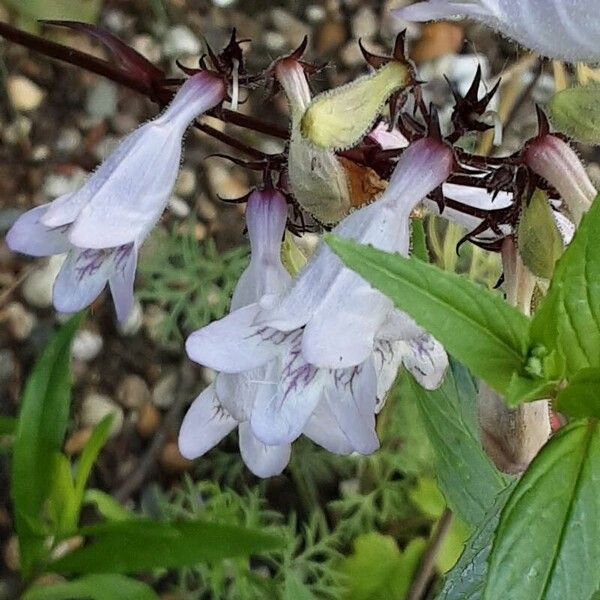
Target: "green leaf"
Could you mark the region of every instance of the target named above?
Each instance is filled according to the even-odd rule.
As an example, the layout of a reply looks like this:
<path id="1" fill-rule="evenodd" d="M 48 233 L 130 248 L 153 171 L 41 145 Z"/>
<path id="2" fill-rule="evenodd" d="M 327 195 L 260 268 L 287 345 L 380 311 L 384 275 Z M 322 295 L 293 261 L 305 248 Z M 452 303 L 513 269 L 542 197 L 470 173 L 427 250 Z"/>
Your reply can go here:
<path id="1" fill-rule="evenodd" d="M 83 505 L 94 505 L 99 514 L 107 520 L 112 521 L 122 521 L 134 518 L 136 515 L 124 507 L 110 495 L 97 489 L 89 489 L 84 492 Z"/>
<path id="2" fill-rule="evenodd" d="M 411 222 L 411 255 L 425 262 L 429 262 L 429 252 L 427 246 L 426 234 L 422 219 L 413 219 Z"/>
<path id="3" fill-rule="evenodd" d="M 27 383 L 23 397 L 13 452 L 11 489 L 13 503 L 15 507 L 15 524 L 20 543 L 22 571 L 27 575 L 36 559 L 42 554 L 45 525 L 42 514 L 42 509 L 50 490 L 52 467 L 56 454 L 60 452 L 67 425 L 70 405 L 70 348 L 72 340 L 83 318 L 83 313 L 68 321 L 52 339 L 35 365 Z"/>
<path id="4" fill-rule="evenodd" d="M 557 261 L 563 253 L 564 246 L 546 194 L 538 189 L 523 211 L 517 230 L 518 249 L 523 262 L 535 276 L 547 279 L 551 279 Z"/>
<path id="5" fill-rule="evenodd" d="M 473 381 L 466 369 L 455 362 L 451 362 L 451 366 L 441 387 L 434 391 L 426 391 L 412 379 L 412 395 L 416 400 L 428 434 L 428 438 L 434 449 L 436 457 L 436 472 L 438 483 L 451 509 L 461 520 L 474 527 L 482 521 L 497 496 L 507 486 L 507 478 L 498 471 L 484 452 L 478 434 L 476 418 L 476 389 Z"/>
<path id="6" fill-rule="evenodd" d="M 82 504 L 87 481 L 92 468 L 101 450 L 109 437 L 114 415 L 110 414 L 102 419 L 95 427 L 81 454 L 76 470 L 74 483 L 75 487 L 77 513 L 75 526 L 78 519 L 78 514 Z"/>
<path id="7" fill-rule="evenodd" d="M 71 582 L 44 587 L 32 587 L 23 596 L 22 600 L 158 600 L 158 596 L 151 587 L 139 581 L 115 574 L 104 574 L 100 575 L 90 575 Z"/>
<path id="8" fill-rule="evenodd" d="M 600 144 L 600 86 L 596 84 L 584 86 L 578 86 L 560 91 L 553 96 L 548 105 L 551 121 L 558 130 L 583 143 Z"/>
<path id="9" fill-rule="evenodd" d="M 176 523 L 155 522 L 144 519 L 135 519 L 127 521 L 118 521 L 82 529 L 79 533 L 95 538 L 92 542 L 53 563 L 52 570 L 59 572 L 86 573 L 100 573 L 105 572 L 128 573 L 150 570 L 156 568 L 175 568 L 195 565 L 201 562 L 248 555 L 280 549 L 283 545 L 283 539 L 257 531 L 229 525 L 195 521 Z"/>
<path id="10" fill-rule="evenodd" d="M 53 457 L 51 484 L 48 501 L 48 509 L 53 526 L 53 531 L 59 535 L 65 535 L 71 532 L 75 529 L 75 516 L 77 513 L 77 502 L 70 461 L 64 454 L 57 452 Z"/>
<path id="11" fill-rule="evenodd" d="M 410 315 L 415 321 L 439 340 L 446 350 L 499 393 L 505 392 L 515 372 L 520 372 L 524 367 L 528 349 L 528 319 L 517 310 L 506 304 L 501 297 L 459 275 L 445 272 L 434 266 L 415 259 L 387 253 L 349 241 L 327 236 L 327 242 L 346 264 L 374 286 L 393 300 L 396 307 Z"/>
<path id="12" fill-rule="evenodd" d="M 592 367 L 600 368 L 600 203 L 596 200 L 589 211 L 583 218 L 580 226 L 573 240 L 557 264 L 548 294 L 542 301 L 532 320 L 531 329 L 532 341 L 555 353 L 554 360 L 558 357 L 562 359 L 553 369 L 555 373 L 550 373 L 547 364 L 545 368 L 549 376 L 558 377 L 565 374 L 558 372 L 562 362 L 567 378 L 571 377 L 581 369 Z"/>
<path id="13" fill-rule="evenodd" d="M 426 546 L 426 541 L 422 538 L 414 538 L 404 551 L 400 552 L 395 540 L 391 537 L 372 532 L 358 537 L 354 542 L 354 551 L 352 555 L 344 559 L 340 566 L 341 573 L 345 575 L 345 583 L 347 590 L 344 600 L 403 600 L 408 592 L 415 572 Z"/>
<path id="14" fill-rule="evenodd" d="M 487 561 L 492 545 L 493 535 L 499 521 L 501 512 L 514 486 L 510 484 L 498 495 L 484 517 L 466 544 L 463 552 L 459 560 L 452 570 L 446 576 L 443 589 L 436 600 L 481 600 L 487 569 Z"/>
<path id="15" fill-rule="evenodd" d="M 593 369 L 584 369 L 580 371 L 572 378 L 567 387 L 560 391 L 553 406 L 555 410 L 575 418 L 588 417 L 600 418 L 600 369 L 591 368 Z"/>
<path id="16" fill-rule="evenodd" d="M 513 600 L 558 600 L 588 598 L 597 590 L 600 582 L 600 542 L 600 428 L 597 422 L 577 421 L 559 431 L 536 457 L 512 493 L 502 513 L 489 560 L 489 569 L 484 596 L 485 600 L 504 600 L 509 597 Z"/>
<path id="17" fill-rule="evenodd" d="M 316 600 L 310 589 L 302 581 L 298 575 L 292 571 L 291 571 L 286 574 L 285 585 L 283 593 L 283 600 Z"/>
<path id="18" fill-rule="evenodd" d="M 17 419 L 10 417 L 0 416 L 0 436 L 12 435 L 16 432 L 17 424 Z"/>
<path id="19" fill-rule="evenodd" d="M 97 22 L 102 6 L 102 0 L 3 0 L 6 5 L 18 11 L 22 16 L 34 21 L 45 19 L 52 20 L 52 19 L 82 21 L 90 23 Z"/>

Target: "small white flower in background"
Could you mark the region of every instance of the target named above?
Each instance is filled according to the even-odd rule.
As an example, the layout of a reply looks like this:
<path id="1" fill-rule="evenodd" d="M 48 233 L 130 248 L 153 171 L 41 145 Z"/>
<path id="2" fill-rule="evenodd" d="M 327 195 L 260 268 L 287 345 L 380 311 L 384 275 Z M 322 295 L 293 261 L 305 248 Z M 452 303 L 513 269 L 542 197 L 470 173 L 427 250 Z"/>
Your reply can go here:
<path id="1" fill-rule="evenodd" d="M 228 316 L 192 334 L 185 345 L 192 360 L 221 372 L 214 384 L 204 391 L 186 415 L 179 437 L 180 450 L 187 458 L 199 457 L 239 424 L 240 446 L 243 459 L 254 473 L 264 477 L 280 473 L 289 459 L 291 442 L 303 434 L 332 452 L 346 454 L 355 451 L 366 455 L 376 450 L 379 444 L 375 430 L 375 416 L 396 376 L 399 366 L 403 363 L 424 387 L 431 389 L 440 385 L 447 366 L 447 357 L 441 346 L 405 315 L 395 310 L 391 302 L 343 265 L 327 246 L 323 244 L 293 284 L 281 272 L 279 248 L 285 222 L 282 218 L 279 229 L 264 225 L 275 217 L 257 213 L 260 205 L 276 210 L 275 193 L 267 203 L 257 191 L 250 198 L 247 209 L 249 234 L 269 249 L 253 270 L 252 263 L 236 288 L 234 309 Z M 378 201 L 346 217 L 333 233 L 393 251 L 409 253 L 409 217 L 414 206 L 448 177 L 454 161 L 452 151 L 440 142 L 428 139 L 417 142 L 404 154 L 388 188 Z M 239 309 L 240 298 L 249 303 Z M 257 227 L 266 233 L 257 235 Z M 256 244 L 252 244 L 253 262 Z"/>
<path id="2" fill-rule="evenodd" d="M 226 95 L 226 86 L 221 78 L 209 72 L 201 72 L 191 77 L 185 82 L 164 112 L 156 119 L 142 126 L 127 137 L 78 191 L 60 197 L 48 204 L 32 209 L 18 219 L 6 236 L 7 244 L 12 250 L 33 256 L 46 256 L 69 253 L 54 285 L 53 302 L 56 309 L 64 313 L 77 312 L 92 303 L 108 283 L 113 297 L 119 322 L 126 320 L 133 306 L 133 289 L 138 249 L 160 217 L 171 195 L 180 165 L 183 135 L 190 123 L 199 115 L 222 102 Z"/>
<path id="3" fill-rule="evenodd" d="M 576 152 L 566 142 L 556 135 L 549 133 L 543 133 L 528 144 L 523 153 L 523 161 L 536 173 L 542 177 L 556 189 L 567 206 L 577 226 L 584 214 L 588 211 L 597 195 L 597 192 Z"/>
<path id="4" fill-rule="evenodd" d="M 600 62 L 600 21 L 596 15 L 598 7 L 597 0 L 430 0 L 421 2 L 393 11 L 394 16 L 406 21 L 424 21 L 454 18 L 471 18 L 497 30 L 543 56 L 571 62 Z"/>

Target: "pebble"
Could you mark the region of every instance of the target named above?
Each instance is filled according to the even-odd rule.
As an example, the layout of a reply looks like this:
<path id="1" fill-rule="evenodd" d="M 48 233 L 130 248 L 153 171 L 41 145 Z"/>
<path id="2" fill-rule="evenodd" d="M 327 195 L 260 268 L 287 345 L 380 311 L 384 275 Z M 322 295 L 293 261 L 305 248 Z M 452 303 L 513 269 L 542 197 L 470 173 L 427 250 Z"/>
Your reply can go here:
<path id="1" fill-rule="evenodd" d="M 160 47 L 150 35 L 142 34 L 134 37 L 132 43 L 132 47 L 149 61 L 154 64 L 158 63 L 161 59 L 161 51 Z"/>
<path id="2" fill-rule="evenodd" d="M 47 159 L 50 155 L 50 148 L 46 145 L 39 145 L 34 147 L 31 153 L 31 159 L 36 162 L 41 162 Z"/>
<path id="3" fill-rule="evenodd" d="M 17 366 L 14 355 L 12 351 L 8 349 L 2 349 L 0 352 L 0 386 L 2 386 L 9 381 L 12 377 L 14 373 Z"/>
<path id="4" fill-rule="evenodd" d="M 163 340 L 163 324 L 168 315 L 163 309 L 156 305 L 149 305 L 143 313 L 143 326 L 149 339 L 158 345 L 161 345 Z"/>
<path id="5" fill-rule="evenodd" d="M 166 56 L 171 57 L 177 57 L 181 55 L 198 55 L 201 51 L 201 43 L 195 34 L 187 26 L 176 26 L 168 30 L 163 41 L 163 51 Z"/>
<path id="6" fill-rule="evenodd" d="M 168 409 L 173 403 L 175 401 L 179 376 L 176 370 L 174 370 L 162 376 L 157 383 L 152 391 L 152 402 L 157 408 L 164 409 Z"/>
<path id="7" fill-rule="evenodd" d="M 305 15 L 307 20 L 313 23 L 319 23 L 325 20 L 327 13 L 325 8 L 317 4 L 312 4 L 307 7 L 305 11 Z"/>
<path id="8" fill-rule="evenodd" d="M 106 80 L 102 79 L 90 88 L 87 94 L 85 106 L 88 115 L 96 119 L 104 119 L 112 116 L 117 112 L 118 90 L 115 84 Z"/>
<path id="9" fill-rule="evenodd" d="M 145 439 L 149 439 L 155 434 L 159 427 L 161 422 L 161 415 L 157 408 L 150 402 L 146 402 L 140 409 L 137 416 L 136 429 L 141 438 Z"/>
<path id="10" fill-rule="evenodd" d="M 8 568 L 10 570 L 14 572 L 18 571 L 20 568 L 20 557 L 19 542 L 17 536 L 11 536 L 6 543 L 3 549 L 3 555 L 5 564 Z"/>
<path id="11" fill-rule="evenodd" d="M 29 118 L 23 115 L 19 115 L 17 118 L 1 131 L 3 139 L 7 144 L 12 145 L 16 144 L 30 136 L 33 123 Z"/>
<path id="12" fill-rule="evenodd" d="M 120 142 L 119 138 L 112 136 L 108 135 L 98 142 L 94 149 L 94 154 L 96 158 L 100 161 L 104 161 L 118 146 Z"/>
<path id="13" fill-rule="evenodd" d="M 266 48 L 274 52 L 280 52 L 285 48 L 286 44 L 286 39 L 281 33 L 277 31 L 268 30 L 263 33 L 263 43 L 265 44 Z"/>
<path id="14" fill-rule="evenodd" d="M 52 306 L 52 294 L 54 282 L 67 255 L 57 255 L 50 258 L 46 264 L 32 272 L 26 279 L 22 287 L 22 293 L 24 298 L 29 305 L 36 308 L 43 309 L 48 308 Z"/>
<path id="15" fill-rule="evenodd" d="M 183 219 L 190 215 L 190 208 L 186 201 L 182 199 L 177 196 L 172 196 L 169 201 L 168 206 L 171 212 L 175 217 Z"/>
<path id="16" fill-rule="evenodd" d="M 45 92 L 36 84 L 26 77 L 20 76 L 10 76 L 7 80 L 6 85 L 8 96 L 12 105 L 15 110 L 27 112 L 39 108 L 45 97 Z"/>
<path id="17" fill-rule="evenodd" d="M 196 189 L 197 183 L 197 179 L 195 171 L 187 166 L 181 169 L 177 178 L 174 190 L 176 195 L 182 197 L 186 198 L 192 195 Z"/>
<path id="18" fill-rule="evenodd" d="M 81 408 L 81 422 L 84 427 L 95 427 L 105 417 L 110 414 L 114 415 L 112 425 L 109 436 L 113 437 L 119 433 L 123 425 L 124 419 L 124 415 L 122 407 L 117 404 L 108 396 L 94 392 L 90 392 L 84 399 Z"/>
<path id="19" fill-rule="evenodd" d="M 49 199 L 53 199 L 63 195 L 75 192 L 84 184 L 88 177 L 87 173 L 81 169 L 77 169 L 69 176 L 64 175 L 52 174 L 45 178 L 43 189 L 43 194 Z"/>
<path id="20" fill-rule="evenodd" d="M 172 441 L 166 443 L 162 450 L 159 458 L 159 462 L 164 471 L 169 474 L 175 475 L 180 474 L 188 470 L 193 466 L 193 462 L 183 457 L 180 453 L 176 442 Z"/>
<path id="21" fill-rule="evenodd" d="M 64 447 L 64 452 L 69 456 L 77 455 L 81 453 L 92 435 L 93 429 L 92 427 L 87 427 L 77 430 L 67 438 Z"/>
<path id="22" fill-rule="evenodd" d="M 304 37 L 310 35 L 311 31 L 309 26 L 308 26 L 289 12 L 282 8 L 277 7 L 272 9 L 271 14 L 271 18 L 274 25 L 277 30 L 284 35 L 288 43 L 293 47 L 297 47 L 302 41 Z"/>
<path id="23" fill-rule="evenodd" d="M 115 398 L 120 405 L 130 410 L 138 410 L 151 401 L 151 397 L 150 389 L 144 380 L 140 376 L 131 374 L 122 379 L 116 389 Z"/>
<path id="24" fill-rule="evenodd" d="M 216 208 L 214 204 L 207 198 L 203 196 L 198 201 L 196 206 L 198 213 L 204 220 L 209 221 L 213 221 L 217 219 L 218 213 Z"/>
<path id="25" fill-rule="evenodd" d="M 117 324 L 118 331 L 124 336 L 131 337 L 139 333 L 142 327 L 144 318 L 143 309 L 139 300 L 135 299 L 131 313 L 124 322 Z"/>
<path id="26" fill-rule="evenodd" d="M 6 320 L 9 331 L 14 338 L 19 341 L 26 340 L 30 335 L 37 322 L 36 316 L 25 308 L 20 302 L 10 302 L 2 312 L 2 320 Z"/>
<path id="27" fill-rule="evenodd" d="M 208 384 L 210 384 L 214 382 L 216 378 L 217 374 L 217 371 L 208 367 L 202 367 L 201 371 L 203 380 Z"/>
<path id="28" fill-rule="evenodd" d="M 76 334 L 73 341 L 71 351 L 71 355 L 75 360 L 79 360 L 85 362 L 91 361 L 97 357 L 103 348 L 103 338 L 99 333 L 86 329 L 81 329 Z"/>
<path id="29" fill-rule="evenodd" d="M 362 6 L 354 15 L 351 26 L 353 35 L 355 39 L 371 39 L 376 35 L 379 27 L 379 24 L 377 16 L 372 9 L 366 6 Z"/>

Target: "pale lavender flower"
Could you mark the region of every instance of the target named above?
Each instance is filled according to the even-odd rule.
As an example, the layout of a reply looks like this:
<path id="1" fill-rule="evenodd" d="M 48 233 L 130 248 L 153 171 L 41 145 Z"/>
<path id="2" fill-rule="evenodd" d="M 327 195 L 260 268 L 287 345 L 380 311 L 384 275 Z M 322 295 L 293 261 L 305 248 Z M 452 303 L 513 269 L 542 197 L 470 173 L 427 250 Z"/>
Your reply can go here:
<path id="1" fill-rule="evenodd" d="M 334 369 L 350 368 L 360 364 L 372 354 L 376 339 L 393 310 L 392 301 L 373 288 L 341 262 L 326 245 L 322 244 L 314 257 L 300 274 L 292 289 L 273 307 L 263 312 L 260 321 L 262 325 L 284 332 L 289 332 L 303 328 L 302 353 L 306 361 L 320 367 Z M 388 187 L 378 200 L 346 217 L 333 231 L 333 235 L 371 245 L 382 250 L 407 255 L 409 250 L 409 221 L 412 210 L 428 194 L 443 183 L 450 173 L 454 164 L 454 157 L 451 149 L 437 140 L 425 138 L 411 145 L 403 154 L 392 176 Z M 415 336 L 417 328 L 407 316 L 396 316 L 395 339 L 409 339 Z"/>
<path id="2" fill-rule="evenodd" d="M 119 321 L 127 319 L 133 305 L 133 286 L 139 247 L 160 217 L 170 197 L 180 165 L 183 136 L 191 121 L 223 100 L 226 94 L 225 84 L 221 78 L 209 72 L 201 72 L 191 77 L 185 82 L 164 112 L 156 119 L 142 126 L 127 137 L 78 191 L 58 198 L 50 203 L 31 210 L 18 219 L 6 236 L 7 245 L 13 250 L 33 256 L 46 256 L 69 253 L 54 285 L 53 298 L 55 308 L 62 313 L 73 313 L 91 304 L 109 282 Z"/>
<path id="3" fill-rule="evenodd" d="M 246 464 L 257 475 L 265 477 L 280 473 L 289 460 L 291 443 L 303 434 L 330 451 L 341 454 L 374 452 L 379 444 L 375 429 L 375 414 L 380 408 L 402 362 L 426 387 L 438 386 L 448 360 L 440 345 L 426 335 L 404 316 L 391 309 L 384 325 L 385 333 L 374 345 L 368 357 L 359 364 L 340 369 L 320 368 L 306 361 L 302 351 L 303 328 L 285 332 L 258 323 L 265 304 L 274 303 L 293 285 L 281 265 L 279 247 L 285 222 L 283 197 L 275 192 L 265 201 L 265 193 L 255 193 L 250 196 L 247 211 L 248 229 L 252 244 L 252 262 L 236 287 L 231 314 L 192 334 L 186 344 L 188 355 L 195 361 L 219 371 L 215 382 L 197 398 L 185 418 L 179 437 L 180 451 L 188 458 L 199 457 L 239 425 L 239 448 Z M 393 339 L 409 331 L 406 342 Z"/>
<path id="4" fill-rule="evenodd" d="M 424 21 L 454 18 L 471 18 L 497 30 L 543 56 L 571 62 L 590 62 L 595 63 L 600 61 L 600 21 L 597 17 L 597 0 L 430 0 L 421 2 L 393 11 L 394 15 L 406 21 Z"/>

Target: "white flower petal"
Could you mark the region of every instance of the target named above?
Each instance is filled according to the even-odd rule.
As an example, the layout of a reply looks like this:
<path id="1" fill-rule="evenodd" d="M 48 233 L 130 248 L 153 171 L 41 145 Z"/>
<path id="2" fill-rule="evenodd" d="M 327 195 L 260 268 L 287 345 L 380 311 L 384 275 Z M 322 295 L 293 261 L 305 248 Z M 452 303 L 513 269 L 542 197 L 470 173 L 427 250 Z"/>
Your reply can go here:
<path id="1" fill-rule="evenodd" d="M 228 373 L 239 373 L 260 367 L 272 359 L 282 350 L 288 335 L 265 327 L 253 325 L 255 319 L 259 309 L 257 303 L 240 309 L 217 321 L 191 334 L 186 341 L 186 351 L 189 357 L 196 362 L 214 369 Z"/>
<path id="2" fill-rule="evenodd" d="M 326 402 L 320 402 L 314 410 L 303 431 L 304 435 L 330 452 L 342 455 L 347 455 L 354 452 L 354 448 L 340 427 L 331 410 Z"/>
<path id="3" fill-rule="evenodd" d="M 53 302 L 56 310 L 62 313 L 75 313 L 90 305 L 102 292 L 114 270 L 114 251 L 110 250 L 73 249 L 69 253 L 55 281 L 53 289 Z"/>
<path id="4" fill-rule="evenodd" d="M 323 388 L 328 378 L 328 372 L 306 363 L 301 352 L 300 340 L 298 339 L 280 359 L 274 363 L 274 368 L 271 377 L 279 377 L 278 386 L 264 386 L 258 396 L 252 412 L 251 425 L 254 433 L 263 442 L 272 445 L 290 443 L 298 437 L 323 394 Z"/>
<path id="5" fill-rule="evenodd" d="M 544 56 L 571 62 L 600 62 L 600 48 L 597 41 L 600 36 L 600 22 L 594 15 L 597 8 L 596 0 L 465 0 L 461 1 L 441 0 L 431 0 L 427 2 L 420 2 L 392 12 L 394 15 L 406 21 L 423 21 L 443 19 L 454 17 L 472 18 L 489 26 Z"/>
<path id="6" fill-rule="evenodd" d="M 264 444 L 254 436 L 249 423 L 241 423 L 239 427 L 239 445 L 242 458 L 250 470 L 257 476 L 263 478 L 271 477 L 280 474 L 289 462 L 292 447 L 288 444 L 277 446 L 268 446 Z"/>
<path id="7" fill-rule="evenodd" d="M 134 287 L 135 275 L 137 264 L 137 249 L 134 243 L 129 245 L 116 249 L 114 259 L 114 271 L 109 280 L 109 284 L 114 303 L 118 321 L 121 323 L 125 322 L 132 312 L 134 305 Z"/>
<path id="8" fill-rule="evenodd" d="M 438 341 L 428 334 L 425 334 L 417 338 L 404 342 L 408 349 L 403 358 L 404 366 L 408 369 L 422 387 L 428 390 L 437 389 L 441 384 L 444 378 L 448 365 L 448 358 L 444 349 Z"/>
<path id="9" fill-rule="evenodd" d="M 237 421 L 226 412 L 218 402 L 213 385 L 209 385 L 194 401 L 185 416 L 179 434 L 178 443 L 181 454 L 188 459 L 194 459 L 201 456 L 217 444 L 237 426 Z"/>
<path id="10" fill-rule="evenodd" d="M 380 446 L 375 429 L 375 410 L 376 404 L 377 382 L 373 361 L 370 359 L 358 366 L 347 369 L 333 371 L 334 385 L 325 387 L 326 401 L 340 428 L 345 434 L 356 451 L 362 454 L 369 454 L 373 452 Z"/>
<path id="11" fill-rule="evenodd" d="M 61 254 L 67 252 L 71 246 L 63 229 L 50 229 L 41 223 L 41 220 L 48 210 L 50 205 L 46 204 L 30 210 L 18 218 L 6 235 L 6 243 L 12 251 L 39 257 Z"/>
<path id="12" fill-rule="evenodd" d="M 374 353 L 374 363 L 377 379 L 377 404 L 374 411 L 378 413 L 384 406 L 387 394 L 394 382 L 397 376 L 399 367 L 402 363 L 405 346 L 400 342 L 394 342 L 379 339 L 375 346 Z"/>

